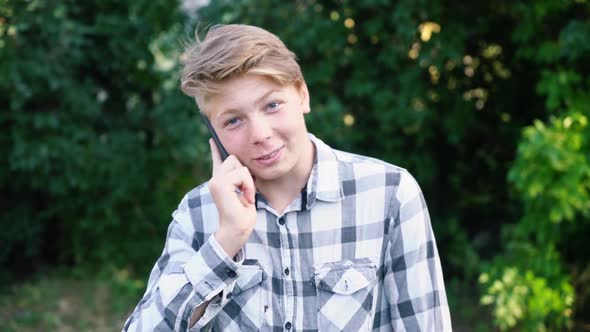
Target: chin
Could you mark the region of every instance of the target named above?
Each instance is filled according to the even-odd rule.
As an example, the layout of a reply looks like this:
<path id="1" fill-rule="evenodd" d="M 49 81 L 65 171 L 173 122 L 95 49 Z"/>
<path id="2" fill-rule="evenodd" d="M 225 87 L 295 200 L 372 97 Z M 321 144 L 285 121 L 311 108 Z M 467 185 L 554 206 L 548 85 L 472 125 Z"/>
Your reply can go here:
<path id="1" fill-rule="evenodd" d="M 262 172 L 257 172 L 253 175 L 257 178 L 256 179 L 264 180 L 265 181 L 269 181 L 277 179 L 284 175 L 284 172 L 272 171 L 273 172 L 264 171 Z"/>
<path id="2" fill-rule="evenodd" d="M 269 181 L 277 179 L 282 177 L 290 171 L 284 167 L 280 167 L 274 168 L 274 167 L 271 169 L 266 169 L 258 170 L 258 171 L 254 173 L 254 175 L 257 179 L 261 179 L 267 181 Z"/>

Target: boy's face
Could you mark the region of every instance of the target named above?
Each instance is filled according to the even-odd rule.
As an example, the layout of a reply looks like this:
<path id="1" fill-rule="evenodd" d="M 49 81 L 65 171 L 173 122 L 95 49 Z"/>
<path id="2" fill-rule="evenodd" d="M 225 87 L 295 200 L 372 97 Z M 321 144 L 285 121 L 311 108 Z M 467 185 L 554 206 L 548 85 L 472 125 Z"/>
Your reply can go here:
<path id="1" fill-rule="evenodd" d="M 229 80 L 223 83 L 220 93 L 209 98 L 204 104 L 204 109 L 228 153 L 235 155 L 250 171 L 257 179 L 269 181 L 306 171 L 301 169 L 314 152 L 308 137 L 303 115 L 310 112 L 309 95 L 305 84 L 283 86 L 264 76 L 247 74 Z"/>

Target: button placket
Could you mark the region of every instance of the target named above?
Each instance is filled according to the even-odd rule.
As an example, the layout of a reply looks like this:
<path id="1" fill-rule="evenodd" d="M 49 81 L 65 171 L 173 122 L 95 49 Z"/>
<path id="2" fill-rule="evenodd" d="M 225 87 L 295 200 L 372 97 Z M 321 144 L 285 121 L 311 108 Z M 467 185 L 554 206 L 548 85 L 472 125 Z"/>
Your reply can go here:
<path id="1" fill-rule="evenodd" d="M 290 276 L 291 256 L 289 240 L 289 230 L 286 226 L 286 216 L 282 216 L 277 221 L 279 225 L 279 229 L 281 241 L 281 265 L 283 268 L 283 274 L 282 281 L 284 289 L 285 317 L 288 320 L 292 319 L 294 311 L 294 303 L 293 284 L 292 276 Z M 291 329 L 292 325 L 291 321 L 287 321 L 284 326 L 287 330 Z"/>
<path id="2" fill-rule="evenodd" d="M 233 279 L 234 278 L 237 276 L 236 272 L 233 270 L 229 268 L 226 268 L 225 271 L 228 277 Z"/>

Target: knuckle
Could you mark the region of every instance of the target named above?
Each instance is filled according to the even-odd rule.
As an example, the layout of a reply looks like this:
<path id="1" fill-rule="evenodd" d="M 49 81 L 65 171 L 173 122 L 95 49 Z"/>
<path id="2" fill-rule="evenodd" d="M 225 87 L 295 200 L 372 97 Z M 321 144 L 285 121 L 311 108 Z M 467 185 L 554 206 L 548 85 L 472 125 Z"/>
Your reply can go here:
<path id="1" fill-rule="evenodd" d="M 229 155 L 226 160 L 225 162 L 229 164 L 232 164 L 236 162 L 237 160 L 237 158 L 233 155 Z"/>
<path id="2" fill-rule="evenodd" d="M 242 166 L 242 165 L 238 158 L 234 155 L 231 155 L 227 158 L 230 159 L 231 159 L 231 163 L 235 168 Z"/>
<path id="3" fill-rule="evenodd" d="M 211 191 L 211 189 L 215 189 L 217 186 L 217 180 L 216 182 L 215 178 L 211 178 L 208 183 L 208 187 Z"/>

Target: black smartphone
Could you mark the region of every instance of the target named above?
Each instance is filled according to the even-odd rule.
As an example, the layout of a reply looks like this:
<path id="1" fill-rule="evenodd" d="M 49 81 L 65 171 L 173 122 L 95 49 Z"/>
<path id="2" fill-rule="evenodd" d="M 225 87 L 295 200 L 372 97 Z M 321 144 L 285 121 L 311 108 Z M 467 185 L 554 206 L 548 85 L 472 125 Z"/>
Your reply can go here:
<path id="1" fill-rule="evenodd" d="M 222 159 L 222 161 L 226 161 L 225 160 L 229 155 L 227 151 L 222 144 L 217 135 L 209 120 L 205 114 L 201 112 L 199 112 L 207 127 L 220 153 L 220 155 Z M 241 191 L 238 189 L 236 189 L 236 193 L 241 194 Z M 255 196 L 256 202 L 258 199 L 258 193 L 257 192 Z"/>
<path id="2" fill-rule="evenodd" d="M 222 161 L 226 161 L 225 160 L 229 155 L 227 151 L 222 144 L 217 135 L 215 131 L 207 117 L 203 112 L 199 112 L 205 123 L 221 155 Z"/>

